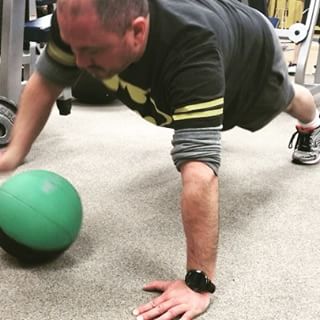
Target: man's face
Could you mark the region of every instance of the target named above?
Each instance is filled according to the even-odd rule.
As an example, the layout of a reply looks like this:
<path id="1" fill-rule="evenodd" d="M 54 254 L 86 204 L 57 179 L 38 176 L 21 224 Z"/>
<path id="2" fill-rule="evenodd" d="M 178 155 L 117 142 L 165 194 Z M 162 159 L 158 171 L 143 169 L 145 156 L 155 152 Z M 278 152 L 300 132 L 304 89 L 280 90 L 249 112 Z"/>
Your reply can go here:
<path id="1" fill-rule="evenodd" d="M 121 36 L 113 32 L 108 31 L 102 24 L 94 9 L 88 5 L 85 14 L 72 15 L 70 10 L 64 7 L 60 9 L 58 8 L 57 14 L 62 39 L 71 47 L 76 59 L 76 63 L 79 68 L 84 69 L 90 73 L 96 78 L 105 79 L 109 78 L 125 70 L 129 65 L 135 61 L 136 55 L 134 48 L 134 34 L 129 29 L 125 34 Z"/>

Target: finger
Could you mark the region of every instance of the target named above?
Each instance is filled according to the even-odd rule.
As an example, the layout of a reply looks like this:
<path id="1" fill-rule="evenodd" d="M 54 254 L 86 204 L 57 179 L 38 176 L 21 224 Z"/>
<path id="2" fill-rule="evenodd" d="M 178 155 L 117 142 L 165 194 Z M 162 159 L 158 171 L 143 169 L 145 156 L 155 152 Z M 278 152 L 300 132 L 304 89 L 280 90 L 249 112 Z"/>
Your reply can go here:
<path id="1" fill-rule="evenodd" d="M 147 312 L 155 308 L 159 305 L 165 301 L 165 299 L 163 296 L 159 296 L 148 303 L 140 306 L 136 309 L 133 312 L 133 313 L 135 316 L 146 313 Z"/>
<path id="2" fill-rule="evenodd" d="M 139 315 L 149 311 L 150 310 L 152 310 L 155 306 L 156 308 L 156 305 L 154 301 L 152 301 L 144 305 L 140 306 L 136 309 L 133 312 L 134 315 Z"/>
<path id="3" fill-rule="evenodd" d="M 187 305 L 179 305 L 172 308 L 171 308 L 166 312 L 158 318 L 155 319 L 159 320 L 171 320 L 175 319 L 179 316 L 185 313 L 187 309 Z"/>
<path id="4" fill-rule="evenodd" d="M 167 314 L 165 318 L 164 319 L 173 319 L 176 317 L 168 317 L 172 313 L 168 310 L 174 309 L 174 308 L 177 304 L 177 302 L 172 299 L 159 304 L 155 305 L 148 311 L 140 314 L 141 320 L 160 319 L 162 319 L 161 316 L 165 314 Z M 139 319 L 140 320 L 139 316 L 137 319 Z"/>
<path id="5" fill-rule="evenodd" d="M 188 311 L 190 312 L 186 312 L 180 319 L 181 320 L 191 320 L 195 318 L 201 314 L 202 313 L 198 313 L 193 311 Z"/>
<path id="6" fill-rule="evenodd" d="M 143 290 L 148 291 L 154 291 L 163 292 L 168 288 L 171 283 L 171 281 L 161 281 L 157 280 L 149 283 L 143 286 Z"/>

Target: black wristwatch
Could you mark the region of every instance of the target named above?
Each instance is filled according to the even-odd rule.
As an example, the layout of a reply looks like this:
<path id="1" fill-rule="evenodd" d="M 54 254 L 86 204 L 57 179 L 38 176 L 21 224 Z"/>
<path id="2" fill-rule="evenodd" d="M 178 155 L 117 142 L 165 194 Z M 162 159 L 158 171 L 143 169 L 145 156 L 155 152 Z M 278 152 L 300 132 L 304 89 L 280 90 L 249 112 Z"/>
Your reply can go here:
<path id="1" fill-rule="evenodd" d="M 185 278 L 185 282 L 188 287 L 194 291 L 200 293 L 205 292 L 214 293 L 216 288 L 215 286 L 204 272 L 200 270 L 189 270 L 186 275 Z"/>

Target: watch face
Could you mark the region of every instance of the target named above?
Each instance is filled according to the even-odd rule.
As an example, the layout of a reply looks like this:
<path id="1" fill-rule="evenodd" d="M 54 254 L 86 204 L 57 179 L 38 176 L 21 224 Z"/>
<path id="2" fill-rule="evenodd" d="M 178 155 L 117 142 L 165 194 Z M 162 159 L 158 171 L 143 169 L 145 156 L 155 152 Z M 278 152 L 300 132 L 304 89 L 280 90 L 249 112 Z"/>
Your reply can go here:
<path id="1" fill-rule="evenodd" d="M 197 292 L 201 292 L 206 291 L 207 283 L 208 282 L 207 278 L 204 274 L 203 272 L 194 270 L 195 271 L 190 271 L 187 273 L 185 281 L 188 286 L 193 290 Z"/>

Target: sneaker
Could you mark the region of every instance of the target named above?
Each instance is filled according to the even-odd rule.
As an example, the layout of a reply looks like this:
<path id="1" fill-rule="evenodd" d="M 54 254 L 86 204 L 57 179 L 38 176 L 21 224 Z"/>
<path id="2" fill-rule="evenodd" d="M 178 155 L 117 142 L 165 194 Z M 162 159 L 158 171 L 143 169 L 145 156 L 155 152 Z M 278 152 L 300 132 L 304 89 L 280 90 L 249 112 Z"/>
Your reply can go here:
<path id="1" fill-rule="evenodd" d="M 295 63 L 290 62 L 288 66 L 288 74 L 292 76 L 294 76 L 296 73 L 297 64 Z"/>
<path id="2" fill-rule="evenodd" d="M 289 143 L 290 150 L 293 146 L 293 141 L 298 134 L 298 137 L 294 149 L 293 155 L 292 156 L 292 160 L 294 163 L 301 164 L 309 165 L 318 163 L 320 160 L 320 126 L 314 129 L 304 129 L 299 126 L 296 126 L 297 130 L 292 136 Z"/>

